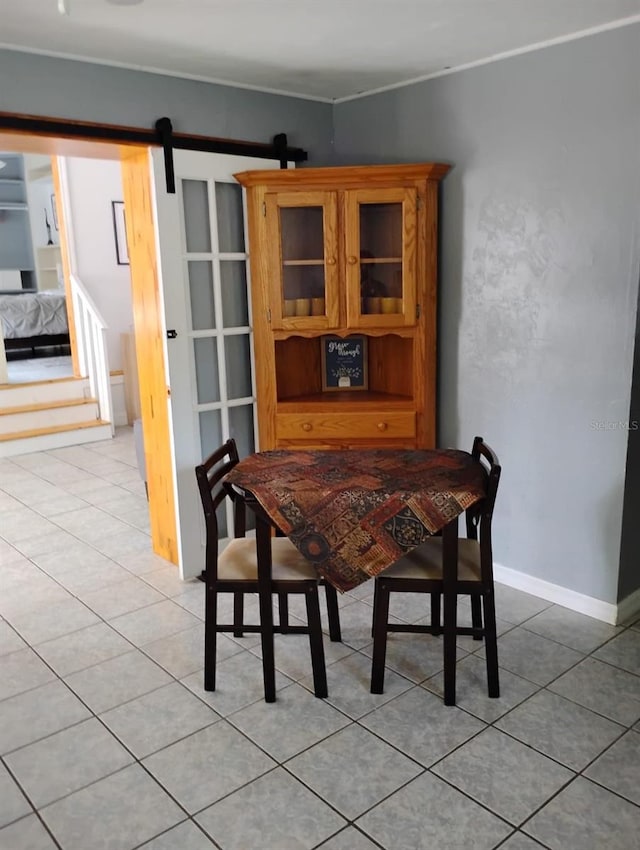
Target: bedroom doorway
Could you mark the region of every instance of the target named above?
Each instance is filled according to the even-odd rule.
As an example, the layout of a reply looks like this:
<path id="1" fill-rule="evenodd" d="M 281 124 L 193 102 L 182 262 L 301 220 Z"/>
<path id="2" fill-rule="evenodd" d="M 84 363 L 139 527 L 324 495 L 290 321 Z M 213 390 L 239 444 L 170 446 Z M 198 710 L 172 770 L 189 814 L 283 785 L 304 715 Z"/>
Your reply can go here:
<path id="1" fill-rule="evenodd" d="M 51 156 L 20 150 L 0 151 L 0 307 L 0 317 L 6 352 L 6 369 L 5 382 L 13 385 L 71 377 L 73 372 L 61 255 L 59 225 Z"/>
<path id="2" fill-rule="evenodd" d="M 157 224 L 155 210 L 155 191 L 151 182 L 149 145 L 122 145 L 19 135 L 14 139 L 13 150 L 23 151 L 34 146 L 37 152 L 51 155 L 54 180 L 59 187 L 65 179 L 64 162 L 72 156 L 89 163 L 102 159 L 111 161 L 120 179 L 118 195 L 113 194 L 108 202 L 110 216 L 112 201 L 123 201 L 126 207 L 127 255 L 130 260 L 130 293 L 135 306 L 135 345 L 139 370 L 141 416 L 143 427 L 152 547 L 155 553 L 176 564 L 179 560 L 177 501 L 174 448 L 168 400 L 168 377 L 165 360 L 166 331 L 164 321 L 157 241 Z M 69 331 L 75 374 L 82 352 L 85 314 L 80 320 L 71 280 L 78 269 L 77 257 L 81 239 L 74 227 L 64 228 L 70 220 L 64 201 L 68 193 L 63 189 L 58 195 L 63 201 L 59 209 L 60 243 L 67 299 L 70 309 Z M 23 418 L 33 413 L 32 408 L 41 408 L 40 400 L 47 390 L 41 384 L 29 384 L 35 397 L 18 402 L 7 401 L 12 416 Z M 83 403 L 75 398 L 69 401 L 60 398 L 54 401 L 57 414 Z M 110 220 L 107 227 L 97 228 L 112 240 L 117 233 Z M 28 436 L 46 430 L 42 421 Z M 8 149 L 6 138 L 0 134 L 0 149 Z M 64 382 L 51 381 L 48 389 L 61 387 Z M 71 380 L 82 392 L 80 375 Z M 5 384 L 2 394 L 11 392 L 11 387 Z M 84 180 L 87 185 L 94 187 L 93 180 Z M 95 393 L 91 393 L 90 402 L 95 403 Z M 91 436 L 79 442 L 91 442 Z"/>
<path id="3" fill-rule="evenodd" d="M 177 530 L 177 493 L 172 426 L 170 415 L 170 387 L 166 365 L 167 330 L 165 326 L 156 214 L 156 192 L 151 180 L 150 154 L 161 145 L 157 132 L 100 125 L 37 120 L 36 135 L 25 135 L 33 122 L 28 116 L 11 116 L 11 124 L 19 129 L 0 134 L 0 148 L 7 149 L 7 136 L 13 134 L 13 149 L 21 149 L 26 140 L 36 152 L 65 157 L 75 156 L 116 160 L 122 170 L 123 200 L 127 211 L 126 231 L 131 267 L 131 285 L 135 322 L 135 345 L 139 371 L 141 415 L 143 427 L 153 551 L 177 565 L 179 557 Z M 210 153 L 249 156 L 258 160 L 272 159 L 280 166 L 289 161 L 299 161 L 306 158 L 306 152 L 286 146 L 286 136 L 279 134 L 271 144 L 246 142 L 173 134 L 176 149 L 202 150 Z M 77 362 L 77 342 L 74 338 L 74 319 L 71 318 L 69 330 L 75 368 Z M 62 257 L 68 296 L 69 258 L 62 243 Z M 69 135 L 46 135 L 62 130 L 68 129 Z M 170 125 L 169 119 L 160 119 L 157 124 L 163 123 Z M 166 173 L 166 181 L 170 183 L 171 169 Z M 104 140 L 119 138 L 121 143 Z M 63 123 L 64 127 L 56 128 L 56 123 Z"/>

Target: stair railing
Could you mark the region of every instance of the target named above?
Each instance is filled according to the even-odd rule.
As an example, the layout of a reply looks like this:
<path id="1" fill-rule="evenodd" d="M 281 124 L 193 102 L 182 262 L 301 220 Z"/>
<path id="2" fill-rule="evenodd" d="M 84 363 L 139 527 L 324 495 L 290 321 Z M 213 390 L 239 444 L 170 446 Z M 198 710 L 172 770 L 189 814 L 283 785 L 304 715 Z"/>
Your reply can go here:
<path id="1" fill-rule="evenodd" d="M 91 395 L 98 401 L 100 419 L 110 423 L 112 434 L 115 432 L 113 420 L 113 411 L 106 339 L 107 326 L 91 297 L 81 282 L 75 275 L 71 274 L 70 279 L 79 368 L 81 376 L 88 378 Z"/>

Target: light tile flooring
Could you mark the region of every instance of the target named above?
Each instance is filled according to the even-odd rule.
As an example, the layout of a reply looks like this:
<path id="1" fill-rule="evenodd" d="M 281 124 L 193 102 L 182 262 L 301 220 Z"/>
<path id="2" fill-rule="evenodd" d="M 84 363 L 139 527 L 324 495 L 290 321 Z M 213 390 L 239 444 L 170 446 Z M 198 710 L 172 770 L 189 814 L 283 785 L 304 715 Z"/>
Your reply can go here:
<path id="1" fill-rule="evenodd" d="M 210 695 L 202 690 L 203 585 L 178 581 L 174 568 L 150 553 L 146 504 L 137 470 L 131 431 L 123 429 L 115 440 L 0 461 L 0 754 L 0 849 L 5 850 L 206 850 L 289 850 L 312 847 L 327 850 L 418 850 L 424 848 L 535 850 L 634 850 L 640 842 L 640 620 L 618 629 L 505 587 L 497 587 L 503 697 L 486 699 L 482 649 L 468 638 L 459 639 L 458 707 L 446 708 L 441 701 L 441 642 L 429 636 L 396 635 L 391 639 L 384 695 L 369 694 L 371 587 L 365 585 L 341 599 L 344 643 L 326 643 L 330 697 L 319 701 L 312 695 L 307 643 L 298 635 L 277 638 L 278 702 L 263 703 L 257 638 L 220 638 L 218 691 Z M 426 599 L 406 599 L 392 609 L 397 618 L 414 621 L 424 616 Z"/>

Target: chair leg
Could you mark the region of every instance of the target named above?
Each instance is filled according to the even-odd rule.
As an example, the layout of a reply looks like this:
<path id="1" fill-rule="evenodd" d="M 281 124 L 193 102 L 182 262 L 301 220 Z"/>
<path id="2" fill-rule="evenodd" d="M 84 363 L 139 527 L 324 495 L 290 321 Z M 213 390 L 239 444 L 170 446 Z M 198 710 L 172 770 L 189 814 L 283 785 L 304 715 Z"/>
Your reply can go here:
<path id="1" fill-rule="evenodd" d="M 495 611 L 495 602 L 492 588 L 483 597 L 484 616 L 485 626 L 485 648 L 487 669 L 488 691 L 489 698 L 497 698 L 500 696 L 498 663 L 497 642 L 497 635 Z"/>
<path id="2" fill-rule="evenodd" d="M 472 623 L 472 627 L 480 632 L 483 628 L 482 623 L 482 609 L 481 598 L 474 594 L 470 599 L 471 605 Z M 482 640 L 482 634 L 479 633 L 473 636 L 473 639 L 478 641 Z"/>
<path id="3" fill-rule="evenodd" d="M 314 685 L 314 692 L 316 697 L 323 698 L 327 697 L 328 692 L 321 619 L 317 584 L 313 584 L 305 593 L 310 648 Z"/>
<path id="4" fill-rule="evenodd" d="M 454 591 L 444 592 L 444 622 L 443 633 L 444 655 L 444 705 L 455 705 L 456 697 L 456 674 L 457 652 L 456 641 L 457 627 L 457 597 Z"/>
<path id="5" fill-rule="evenodd" d="M 341 629 L 338 604 L 336 588 L 327 581 L 325 581 L 325 590 L 328 616 L 329 632 L 331 641 L 337 642 L 341 642 Z"/>
<path id="6" fill-rule="evenodd" d="M 373 639 L 374 637 L 371 680 L 371 693 L 383 694 L 386 654 L 388 614 L 389 610 L 389 591 L 382 582 L 376 580 L 375 601 L 373 616 Z"/>
<path id="7" fill-rule="evenodd" d="M 206 586 L 205 613 L 204 667 L 204 687 L 205 691 L 214 691 L 216 684 L 216 667 L 217 619 L 217 593 L 212 589 Z"/>
<path id="8" fill-rule="evenodd" d="M 456 672 L 457 650 L 456 644 L 457 626 L 457 576 L 458 553 L 457 519 L 446 525 L 443 529 L 442 561 L 443 571 L 442 593 L 443 599 L 443 639 L 444 673 L 444 704 L 448 706 L 456 705 Z"/>
<path id="9" fill-rule="evenodd" d="M 244 601 L 244 594 L 241 592 L 235 592 L 233 601 L 234 607 L 233 618 L 234 616 L 234 629 L 233 633 L 235 637 L 243 637 L 243 623 Z"/>
<path id="10" fill-rule="evenodd" d="M 440 635 L 442 630 L 441 627 L 441 593 L 431 593 L 431 631 L 433 635 Z"/>
<path id="11" fill-rule="evenodd" d="M 279 623 L 281 633 L 284 634 L 288 633 L 289 629 L 288 612 L 288 598 L 286 592 L 280 592 L 278 595 Z"/>
<path id="12" fill-rule="evenodd" d="M 377 607 L 378 601 L 378 595 L 379 583 L 378 579 L 374 579 L 374 588 L 373 605 L 373 609 L 374 613 L 372 617 L 371 634 L 372 640 L 375 635 L 375 612 Z"/>
<path id="13" fill-rule="evenodd" d="M 258 597 L 260 617 L 260 629 L 265 702 L 271 703 L 276 701 L 276 679 L 275 670 L 273 602 L 271 574 L 271 528 L 269 523 L 260 513 L 256 513 L 256 546 L 258 569 Z"/>

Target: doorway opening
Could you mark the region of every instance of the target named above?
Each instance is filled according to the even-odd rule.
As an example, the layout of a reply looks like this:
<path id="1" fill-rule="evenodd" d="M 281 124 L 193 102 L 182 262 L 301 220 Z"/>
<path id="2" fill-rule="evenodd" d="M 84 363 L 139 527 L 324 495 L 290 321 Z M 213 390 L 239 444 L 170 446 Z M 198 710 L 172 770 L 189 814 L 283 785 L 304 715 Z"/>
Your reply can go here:
<path id="1" fill-rule="evenodd" d="M 201 516 L 189 510 L 193 495 L 197 499 L 193 467 L 202 460 L 202 429 L 216 432 L 218 417 L 223 429 L 233 427 L 235 413 L 250 414 L 256 401 L 250 362 L 238 368 L 241 360 L 252 359 L 250 300 L 246 290 L 247 320 L 230 327 L 218 327 L 219 317 L 246 311 L 231 303 L 222 303 L 223 295 L 216 289 L 211 313 L 217 327 L 199 327 L 205 313 L 197 308 L 194 322 L 194 306 L 209 279 L 218 287 L 222 278 L 249 287 L 247 247 L 241 245 L 244 211 L 241 192 L 232 173 L 261 165 L 260 160 L 239 162 L 239 157 L 192 151 L 175 152 L 226 161 L 227 171 L 198 170 L 203 160 L 198 160 L 195 172 L 190 165 L 175 172 L 177 195 L 171 193 L 165 181 L 166 151 L 147 146 L 20 135 L 17 142 L 23 147 L 26 139 L 40 153 L 117 160 L 121 169 L 135 326 L 135 336 L 153 551 L 168 560 L 180 564 L 182 577 L 199 574 L 202 566 Z M 195 213 L 202 199 L 206 199 L 213 243 L 205 250 L 190 250 L 185 230 L 191 201 Z M 224 249 L 218 238 L 216 216 L 225 205 L 233 210 L 235 248 Z M 176 353 L 190 366 L 171 375 L 172 355 L 168 353 L 166 312 L 169 296 L 172 300 L 171 325 L 178 327 Z M 208 352 L 218 355 L 220 384 L 228 384 L 219 403 L 214 396 L 214 383 L 201 369 L 210 360 Z M 61 247 L 66 290 L 73 270 L 69 251 Z M 173 255 L 170 261 L 158 252 L 173 239 Z M 71 333 L 71 346 L 75 372 L 78 356 L 78 342 Z M 279 168 L 283 161 L 275 158 L 266 167 Z M 0 147 L 8 148 L 7 137 L 0 136 Z M 231 382 L 241 388 L 229 390 Z M 189 265 L 194 276 L 189 279 Z"/>

